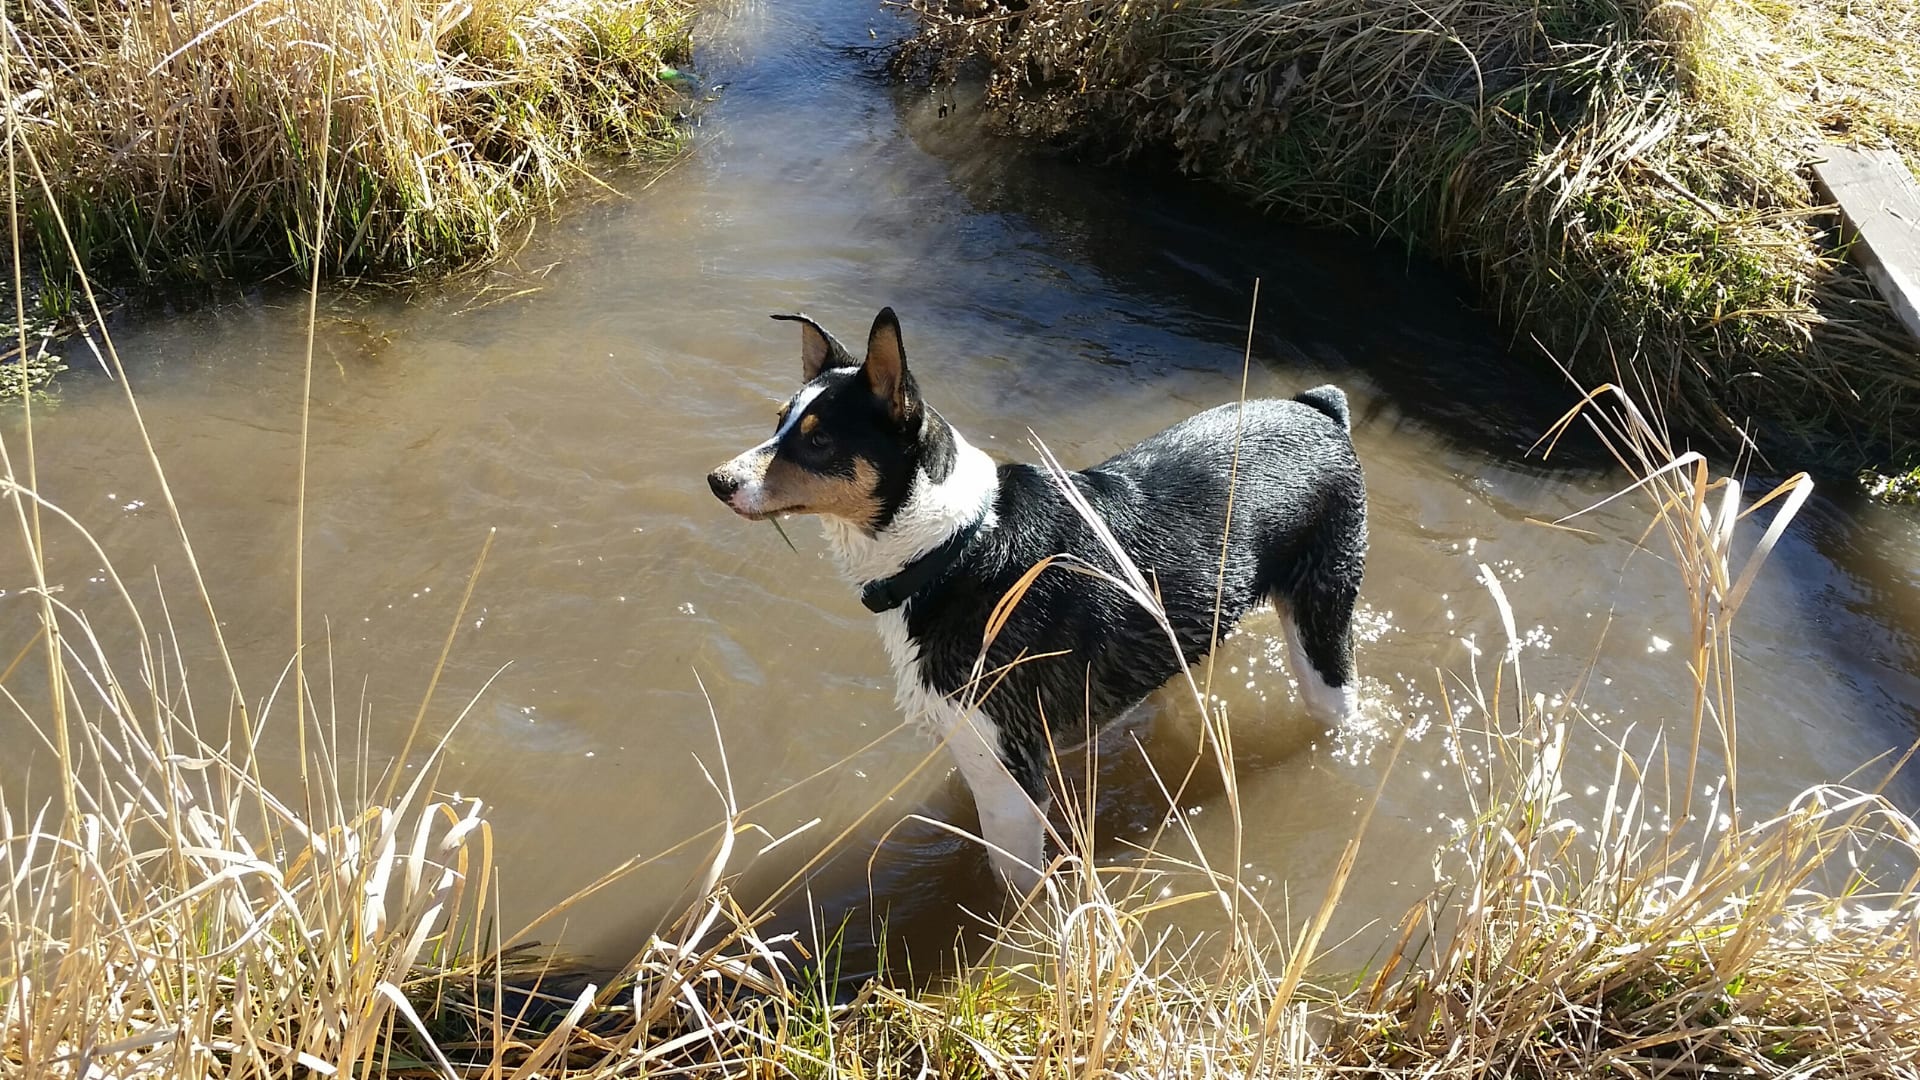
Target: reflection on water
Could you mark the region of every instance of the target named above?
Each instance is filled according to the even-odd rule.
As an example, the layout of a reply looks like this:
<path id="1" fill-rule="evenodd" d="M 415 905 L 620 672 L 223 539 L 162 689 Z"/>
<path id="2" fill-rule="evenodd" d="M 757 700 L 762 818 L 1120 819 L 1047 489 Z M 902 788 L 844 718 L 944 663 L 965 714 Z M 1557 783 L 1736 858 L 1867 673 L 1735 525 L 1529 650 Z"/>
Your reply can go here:
<path id="1" fill-rule="evenodd" d="M 738 522 L 705 491 L 706 467 L 761 437 L 798 374 L 790 331 L 764 314 L 802 308 L 855 335 L 882 303 L 897 307 L 925 394 L 979 446 L 1031 458 L 1030 437 L 1082 465 L 1237 392 L 1251 284 L 1262 282 L 1251 392 L 1283 395 L 1331 378 L 1352 394 L 1375 534 L 1362 617 L 1367 723 L 1348 733 L 1313 731 L 1290 700 L 1271 622 L 1254 621 L 1218 658 L 1214 685 L 1236 721 L 1247 876 L 1275 903 L 1312 906 L 1379 777 L 1381 740 L 1409 732 L 1340 914 L 1345 929 L 1398 911 L 1429 884 L 1434 851 L 1464 812 L 1462 775 L 1441 735 L 1449 694 L 1504 646 L 1478 567 L 1493 568 L 1518 613 L 1530 688 L 1575 688 L 1598 723 L 1571 790 L 1602 783 L 1603 741 L 1685 718 L 1684 592 L 1657 549 L 1630 555 L 1643 513 L 1620 503 L 1587 517 L 1588 536 L 1530 525 L 1586 507 L 1616 486 L 1586 446 L 1577 471 L 1548 471 L 1518 455 L 1574 395 L 1513 359 L 1435 276 L 1352 240 L 1272 226 L 1187 185 L 1092 172 L 996 141 L 873 77 L 863 47 L 884 16 L 812 0 L 735 15 L 706 72 L 726 87 L 687 160 L 662 179 L 628 178 L 622 198 L 587 198 L 535 236 L 484 293 L 468 285 L 424 297 L 331 297 L 319 328 L 310 466 L 306 604 L 327 651 L 318 704 L 377 771 L 399 751 L 485 537 L 498 534 L 427 721 L 431 736 L 454 730 L 440 784 L 492 804 L 510 922 L 537 913 L 624 859 L 669 849 L 721 818 L 723 774 L 772 837 L 803 830 L 763 859 L 740 889 L 755 897 L 788 881 L 843 830 L 851 836 L 779 912 L 790 925 L 875 904 L 895 934 L 943 945 L 962 905 L 992 896 L 983 858 L 936 823 L 973 824 L 963 787 L 900 727 L 871 619 L 829 567 L 811 525 L 789 524 L 795 552 L 770 528 Z M 1837 778 L 1913 737 L 1919 700 L 1920 532 L 1910 514 L 1822 502 L 1793 530 L 1743 612 L 1742 801 L 1766 809 L 1809 783 Z M 294 498 L 304 326 L 299 298 L 285 297 L 142 326 L 120 340 L 250 695 L 270 695 L 291 651 Z M 219 679 L 167 518 L 115 387 L 82 375 L 37 422 L 43 490 L 89 525 L 151 611 L 164 585 L 207 716 L 217 717 Z M 1180 774 L 1198 743 L 1195 709 L 1171 695 L 1097 757 L 1097 819 L 1116 857 L 1160 820 L 1157 773 Z M 610 956 L 649 931 L 700 868 L 710 836 L 607 889 L 541 935 Z M 109 645 L 132 648 L 97 562 L 69 541 L 52 567 L 63 600 L 95 615 Z M 11 550 L 0 565 L 0 641 L 10 657 L 33 631 L 24 566 Z M 1218 781 L 1204 768 L 1181 802 L 1203 848 L 1228 852 Z M 0 763 L 10 800 L 48 793 L 29 750 Z M 291 776 L 295 744 L 284 713 L 263 735 L 267 757 Z M 0 720 L 9 747 L 33 745 L 17 716 Z M 35 677 L 23 672 L 7 688 L 30 697 Z"/>

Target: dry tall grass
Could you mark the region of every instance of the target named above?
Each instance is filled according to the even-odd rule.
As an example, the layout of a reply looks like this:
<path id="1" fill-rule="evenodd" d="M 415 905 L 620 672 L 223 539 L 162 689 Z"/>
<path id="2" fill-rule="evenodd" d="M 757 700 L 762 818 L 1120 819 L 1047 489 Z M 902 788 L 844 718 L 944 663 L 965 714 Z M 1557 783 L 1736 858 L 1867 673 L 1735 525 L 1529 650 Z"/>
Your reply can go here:
<path id="1" fill-rule="evenodd" d="M 498 250 L 504 226 L 581 176 L 589 153 L 653 150 L 672 136 L 668 63 L 687 49 L 687 0 L 400 0 L 183 0 L 129 4 L 87 0 L 23 0 L 0 8 L 0 79 L 18 161 L 11 185 L 43 304 L 58 314 L 74 308 L 74 268 L 131 273 L 142 281 L 193 284 L 232 279 L 249 288 L 261 277 L 286 272 L 302 285 L 315 258 L 324 274 L 422 274 L 453 267 Z"/>
<path id="2" fill-rule="evenodd" d="M 924 29 L 905 60 L 984 61 L 990 97 L 1021 130 L 1116 154 L 1170 148 L 1189 169 L 1224 179 L 1296 218 L 1397 239 L 1465 269 L 1520 342 L 1533 338 L 1572 364 L 1584 385 L 1623 379 L 1668 407 L 1675 421 L 1734 445 L 1741 427 L 1755 422 L 1764 445 L 1804 459 L 1811 445 L 1847 465 L 1915 461 L 1920 449 L 1920 351 L 1841 249 L 1806 169 L 1828 138 L 1897 146 L 1920 166 L 1920 4 L 1753 0 L 1448 0 L 1419 4 L 1374 0 L 1012 0 L 912 0 Z"/>

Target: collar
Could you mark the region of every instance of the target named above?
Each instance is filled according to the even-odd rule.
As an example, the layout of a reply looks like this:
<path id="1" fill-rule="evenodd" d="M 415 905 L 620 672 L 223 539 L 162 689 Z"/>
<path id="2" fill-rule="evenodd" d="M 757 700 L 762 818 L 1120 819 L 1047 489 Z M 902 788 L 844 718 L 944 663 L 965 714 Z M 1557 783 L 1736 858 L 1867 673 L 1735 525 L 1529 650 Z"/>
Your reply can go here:
<path id="1" fill-rule="evenodd" d="M 867 583 L 861 590 L 860 597 L 862 604 L 875 614 L 887 612 L 902 606 L 917 592 L 936 579 L 953 565 L 982 527 L 986 517 L 982 515 L 932 550 L 916 558 L 892 576 Z"/>

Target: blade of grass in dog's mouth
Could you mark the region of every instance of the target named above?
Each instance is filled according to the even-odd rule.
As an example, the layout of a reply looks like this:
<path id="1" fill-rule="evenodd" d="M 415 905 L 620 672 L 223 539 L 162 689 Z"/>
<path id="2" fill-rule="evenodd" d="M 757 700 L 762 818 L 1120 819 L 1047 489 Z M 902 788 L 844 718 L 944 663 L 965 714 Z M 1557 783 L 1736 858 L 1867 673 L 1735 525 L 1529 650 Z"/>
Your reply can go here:
<path id="1" fill-rule="evenodd" d="M 786 534 L 777 517 L 769 516 L 767 519 L 789 548 L 797 554 L 797 548 Z"/>

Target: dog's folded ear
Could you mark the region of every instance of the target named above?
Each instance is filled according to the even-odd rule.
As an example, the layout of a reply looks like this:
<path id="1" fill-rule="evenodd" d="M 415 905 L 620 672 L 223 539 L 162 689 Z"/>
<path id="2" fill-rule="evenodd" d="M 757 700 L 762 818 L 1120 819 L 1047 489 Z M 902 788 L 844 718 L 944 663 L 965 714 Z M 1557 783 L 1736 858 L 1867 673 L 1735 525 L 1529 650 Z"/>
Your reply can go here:
<path id="1" fill-rule="evenodd" d="M 892 308 L 887 306 L 879 312 L 870 331 L 863 371 L 875 396 L 887 403 L 895 421 L 905 421 L 913 410 L 914 385 L 908 371 L 899 322 Z"/>
<path id="2" fill-rule="evenodd" d="M 769 316 L 776 320 L 797 322 L 801 324 L 802 342 L 803 381 L 811 381 L 827 368 L 855 366 L 855 362 L 845 348 L 829 333 L 810 317 L 802 313 L 776 313 Z"/>

